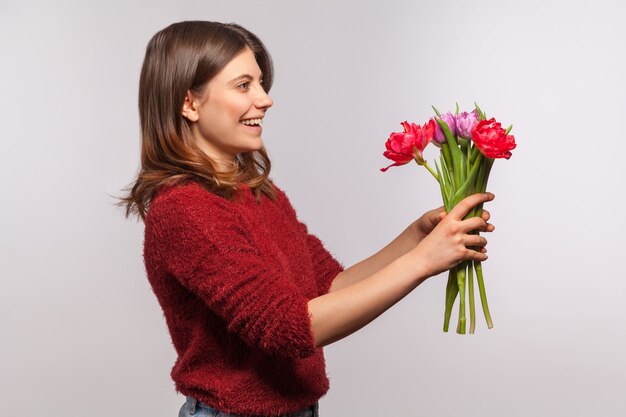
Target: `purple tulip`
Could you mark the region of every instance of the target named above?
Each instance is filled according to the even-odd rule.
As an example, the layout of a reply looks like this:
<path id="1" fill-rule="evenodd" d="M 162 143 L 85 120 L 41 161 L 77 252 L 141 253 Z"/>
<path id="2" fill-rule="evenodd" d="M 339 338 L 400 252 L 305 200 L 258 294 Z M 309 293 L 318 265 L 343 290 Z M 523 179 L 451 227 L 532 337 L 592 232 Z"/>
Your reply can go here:
<path id="1" fill-rule="evenodd" d="M 439 147 L 444 143 L 446 143 L 446 138 L 441 128 L 435 119 L 436 118 L 432 118 L 435 124 L 435 130 L 433 138 L 432 143 Z M 456 125 L 455 116 L 449 112 L 438 117 L 438 118 L 446 123 L 452 132 L 452 136 L 456 134 Z"/>
<path id="2" fill-rule="evenodd" d="M 457 135 L 462 138 L 470 140 L 472 139 L 471 132 L 472 128 L 478 123 L 478 113 L 476 109 L 471 112 L 463 112 L 456 116 L 456 121 Z"/>

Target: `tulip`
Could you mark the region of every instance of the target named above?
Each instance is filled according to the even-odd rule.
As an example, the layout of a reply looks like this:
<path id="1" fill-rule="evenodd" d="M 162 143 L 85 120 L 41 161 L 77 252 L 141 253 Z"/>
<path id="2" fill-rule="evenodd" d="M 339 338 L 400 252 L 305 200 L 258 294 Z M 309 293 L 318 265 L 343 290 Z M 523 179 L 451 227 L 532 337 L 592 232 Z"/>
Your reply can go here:
<path id="1" fill-rule="evenodd" d="M 446 143 L 446 138 L 444 133 L 442 129 L 439 125 L 434 118 L 430 119 L 435 123 L 435 130 L 432 143 L 440 148 L 442 144 Z M 447 114 L 441 115 L 438 119 L 445 122 L 448 126 L 452 134 L 452 135 L 456 135 L 456 117 L 452 114 L 448 112 Z"/>
<path id="2" fill-rule="evenodd" d="M 474 143 L 476 147 L 482 154 L 489 158 L 502 158 L 509 159 L 512 155 L 510 151 L 516 148 L 515 139 L 513 135 L 508 135 L 506 130 L 502 128 L 500 123 L 493 118 L 487 120 L 483 120 L 475 125 L 471 132 Z"/>
<path id="3" fill-rule="evenodd" d="M 485 193 L 489 176 L 495 158 L 510 158 L 512 149 L 516 147 L 514 136 L 509 135 L 512 126 L 505 130 L 495 119 L 484 120 L 486 116 L 476 104 L 476 110 L 459 114 L 457 105 L 456 116 L 449 113 L 442 115 L 434 108 L 436 115 L 422 126 L 413 123 L 403 122 L 404 132 L 392 133 L 387 141 L 384 156 L 394 161 L 392 165 L 380 170 L 385 172 L 389 167 L 407 164 L 413 159 L 417 164 L 426 168 L 438 182 L 446 211 L 448 212 L 465 197 L 475 193 Z M 466 294 L 469 298 L 469 333 L 474 333 L 476 324 L 474 280 L 476 281 L 483 311 L 488 328 L 493 328 L 493 323 L 488 307 L 481 261 L 465 261 L 450 270 L 446 292 L 443 330 L 448 332 L 454 301 L 459 298 L 459 315 L 457 332 L 462 334 L 466 333 Z M 422 152 L 430 141 L 440 148 L 440 165 L 435 161 L 436 172 L 432 170 L 424 159 Z M 482 204 L 469 211 L 467 218 L 482 216 Z M 477 229 L 471 234 L 479 234 Z"/>
<path id="4" fill-rule="evenodd" d="M 394 163 L 385 168 L 381 168 L 382 173 L 386 171 L 391 167 L 404 165 L 415 159 L 417 163 L 421 165 L 425 162 L 422 155 L 424 149 L 432 139 L 435 128 L 433 120 L 421 126 L 417 124 L 405 121 L 400 124 L 403 126 L 404 132 L 392 132 L 385 145 L 387 150 L 383 154 L 385 157 L 394 161 Z"/>
<path id="5" fill-rule="evenodd" d="M 458 136 L 465 139 L 472 139 L 471 130 L 478 122 L 479 115 L 476 109 L 469 113 L 464 111 L 456 116 L 456 131 Z"/>

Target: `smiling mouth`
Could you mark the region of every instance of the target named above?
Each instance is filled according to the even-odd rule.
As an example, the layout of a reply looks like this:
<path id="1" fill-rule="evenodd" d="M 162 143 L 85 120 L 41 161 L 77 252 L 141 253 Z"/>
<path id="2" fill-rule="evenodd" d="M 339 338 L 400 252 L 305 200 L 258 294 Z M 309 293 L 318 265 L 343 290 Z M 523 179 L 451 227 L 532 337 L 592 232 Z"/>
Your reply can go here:
<path id="1" fill-rule="evenodd" d="M 240 123 L 245 125 L 248 126 L 259 126 L 263 123 L 263 119 L 261 118 L 258 118 L 254 119 L 248 119 L 240 121 Z"/>

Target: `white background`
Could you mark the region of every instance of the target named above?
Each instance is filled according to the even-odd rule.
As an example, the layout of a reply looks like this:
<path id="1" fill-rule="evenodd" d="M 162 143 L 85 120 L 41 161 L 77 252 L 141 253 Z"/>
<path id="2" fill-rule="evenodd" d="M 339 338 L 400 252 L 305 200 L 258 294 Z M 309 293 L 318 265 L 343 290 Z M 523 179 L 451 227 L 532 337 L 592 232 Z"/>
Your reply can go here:
<path id="1" fill-rule="evenodd" d="M 378 251 L 423 212 L 441 204 L 438 188 L 426 171 L 412 165 L 380 172 L 389 162 L 382 155 L 386 138 L 406 119 L 422 124 L 432 115 L 431 104 L 442 110 L 470 109 L 474 101 L 506 125 L 513 122 L 518 147 L 510 160 L 495 163 L 489 188 L 497 197 L 488 207 L 497 231 L 488 237 L 490 259 L 485 265 L 486 282 L 495 328 L 488 331 L 481 318 L 475 336 L 441 332 L 445 276 L 431 279 L 365 329 L 325 349 L 331 390 L 321 401 L 321 416 L 623 416 L 626 412 L 626 327 L 624 317 L 626 245 L 624 211 L 626 80 L 626 3 L 619 1 L 447 1 L 323 2 L 275 1 L 0 1 L 0 175 L 0 416 L 176 416 L 184 397 L 175 394 L 169 375 L 175 356 L 160 309 L 146 279 L 141 257 L 143 225 L 125 217 L 112 203 L 138 171 L 139 139 L 136 90 L 145 47 L 153 33 L 179 20 L 213 20 L 240 23 L 260 36 L 273 56 L 277 74 L 271 94 L 275 102 L 264 124 L 264 139 L 273 163 L 272 178 L 288 193 L 299 215 L 346 267 Z M 431 148 L 425 155 L 431 162 L 437 152 Z"/>

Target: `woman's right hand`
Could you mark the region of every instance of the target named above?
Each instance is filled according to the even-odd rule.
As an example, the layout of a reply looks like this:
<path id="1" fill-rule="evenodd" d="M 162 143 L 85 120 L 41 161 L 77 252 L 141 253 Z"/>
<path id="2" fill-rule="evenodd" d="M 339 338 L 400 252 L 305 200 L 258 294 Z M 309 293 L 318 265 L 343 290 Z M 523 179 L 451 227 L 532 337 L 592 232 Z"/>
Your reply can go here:
<path id="1" fill-rule="evenodd" d="M 469 232 L 476 230 L 486 231 L 488 222 L 479 217 L 462 220 L 472 208 L 480 204 L 493 200 L 495 196 L 490 193 L 479 193 L 467 197 L 457 204 L 439 223 L 411 252 L 426 273 L 427 277 L 433 276 L 450 269 L 466 260 L 483 261 L 487 259 L 485 246 L 487 242 L 485 238 L 476 234 L 469 234 Z M 471 247 L 480 247 L 479 251 L 469 248 Z"/>

